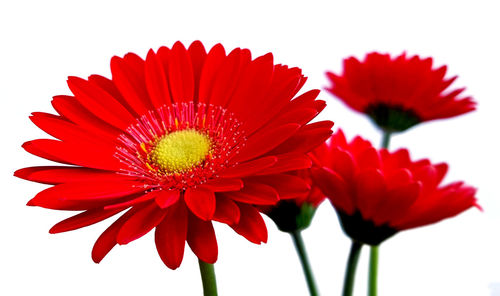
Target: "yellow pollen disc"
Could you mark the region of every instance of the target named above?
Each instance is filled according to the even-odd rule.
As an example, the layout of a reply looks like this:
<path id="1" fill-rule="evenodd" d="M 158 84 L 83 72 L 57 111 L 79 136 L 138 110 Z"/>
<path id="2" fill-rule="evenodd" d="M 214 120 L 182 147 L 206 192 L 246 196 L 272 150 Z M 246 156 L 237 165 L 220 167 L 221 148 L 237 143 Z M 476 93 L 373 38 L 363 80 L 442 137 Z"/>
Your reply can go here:
<path id="1" fill-rule="evenodd" d="M 210 152 L 211 144 L 210 140 L 208 136 L 195 130 L 186 129 L 186 130 L 176 131 L 166 135 L 160 139 L 154 148 L 150 153 L 150 160 L 162 169 L 172 173 L 184 171 L 189 169 L 201 163 Z"/>

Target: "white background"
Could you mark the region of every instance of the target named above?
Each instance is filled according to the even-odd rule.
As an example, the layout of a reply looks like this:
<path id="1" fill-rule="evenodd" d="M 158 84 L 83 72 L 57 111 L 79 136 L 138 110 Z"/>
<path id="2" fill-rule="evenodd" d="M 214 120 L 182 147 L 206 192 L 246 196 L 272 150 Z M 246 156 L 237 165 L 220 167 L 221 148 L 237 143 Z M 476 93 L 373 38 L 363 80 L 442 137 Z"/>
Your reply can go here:
<path id="1" fill-rule="evenodd" d="M 322 2 L 306 1 L 202 1 L 86 1 L 3 1 L 0 7 L 0 65 L 1 143 L 0 272 L 0 295 L 201 295 L 201 283 L 196 259 L 188 248 L 181 267 L 175 271 L 168 270 L 158 258 L 151 233 L 127 246 L 116 247 L 98 266 L 91 261 L 90 252 L 95 240 L 111 221 L 63 234 L 49 235 L 48 230 L 53 224 L 67 217 L 69 213 L 26 207 L 25 203 L 45 186 L 13 178 L 12 173 L 18 168 L 47 163 L 23 151 L 20 146 L 25 141 L 46 136 L 27 119 L 32 111 L 54 112 L 49 103 L 53 95 L 70 94 L 64 80 L 70 75 L 84 77 L 96 73 L 110 77 L 109 62 L 111 57 L 131 51 L 145 57 L 148 49 L 171 45 L 179 39 L 187 45 L 195 39 L 202 39 L 207 49 L 218 42 L 222 42 L 228 51 L 236 47 L 251 48 L 254 58 L 272 50 L 276 62 L 301 67 L 309 79 L 303 90 L 326 87 L 325 70 L 340 71 L 342 58 L 352 55 L 362 58 L 366 52 L 375 50 L 399 55 L 404 49 L 409 53 L 435 57 L 436 65 L 449 64 L 449 76 L 460 75 L 453 87 L 467 86 L 467 92 L 479 102 L 478 111 L 458 118 L 425 124 L 393 138 L 392 147 L 410 147 L 415 158 L 430 157 L 434 162 L 446 161 L 452 166 L 446 181 L 463 180 L 479 188 L 478 198 L 485 211 L 471 210 L 457 217 L 432 226 L 400 233 L 382 245 L 380 256 L 380 295 L 500 295 L 500 213 L 498 121 L 500 76 L 499 10 L 494 1 L 326 1 Z M 222 225 L 216 225 L 219 245 L 219 258 L 216 269 L 220 295 L 307 295 L 306 285 L 291 240 L 268 220 L 269 243 L 261 246 L 251 244 Z M 340 230 L 334 210 L 326 202 L 320 208 L 312 225 L 304 234 L 321 295 L 340 295 L 349 242 Z M 351 111 L 324 91 L 319 96 L 329 103 L 322 117 L 334 120 L 351 137 L 359 132 L 378 145 L 380 137 L 367 119 Z M 355 295 L 366 295 L 367 252 L 365 248 L 360 261 Z"/>

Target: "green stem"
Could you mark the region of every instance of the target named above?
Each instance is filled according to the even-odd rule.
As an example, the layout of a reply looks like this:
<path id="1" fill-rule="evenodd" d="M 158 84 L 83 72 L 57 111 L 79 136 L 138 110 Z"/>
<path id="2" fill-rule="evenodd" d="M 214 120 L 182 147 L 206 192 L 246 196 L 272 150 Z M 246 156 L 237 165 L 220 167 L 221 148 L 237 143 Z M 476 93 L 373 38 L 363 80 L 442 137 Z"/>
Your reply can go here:
<path id="1" fill-rule="evenodd" d="M 217 291 L 216 278 L 213 264 L 210 264 L 205 262 L 201 260 L 198 260 L 202 280 L 204 296 L 217 296 Z"/>
<path id="2" fill-rule="evenodd" d="M 377 286 L 378 266 L 379 250 L 379 246 L 372 246 L 370 252 L 370 259 L 369 274 L 368 291 L 368 295 L 371 296 L 376 296 L 377 294 Z"/>
<path id="3" fill-rule="evenodd" d="M 360 254 L 363 244 L 359 242 L 353 240 L 352 243 L 347 263 L 345 274 L 344 284 L 342 296 L 351 296 L 353 291 L 355 278 L 356 269 Z"/>
<path id="4" fill-rule="evenodd" d="M 304 275 L 305 275 L 309 291 L 311 296 L 317 296 L 318 293 L 314 278 L 308 259 L 307 254 L 302 237 L 301 232 L 299 231 L 295 231 L 290 233 L 292 237 L 295 247 L 301 263 Z"/>
<path id="5" fill-rule="evenodd" d="M 389 147 L 391 135 L 392 135 L 392 132 L 385 130 L 383 132 L 382 147 L 387 149 Z"/>

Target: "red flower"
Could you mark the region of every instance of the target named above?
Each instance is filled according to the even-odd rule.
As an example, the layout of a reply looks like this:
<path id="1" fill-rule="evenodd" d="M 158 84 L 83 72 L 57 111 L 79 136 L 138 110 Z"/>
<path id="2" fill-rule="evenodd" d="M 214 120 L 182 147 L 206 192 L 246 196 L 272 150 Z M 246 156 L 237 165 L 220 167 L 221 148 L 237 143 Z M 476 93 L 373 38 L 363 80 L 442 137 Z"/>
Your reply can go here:
<path id="1" fill-rule="evenodd" d="M 479 207 L 475 197 L 476 189 L 459 182 L 452 183 L 444 186 L 440 185 L 449 167 L 445 163 L 433 164 L 427 159 L 412 161 L 406 148 L 389 153 L 386 149 L 377 150 L 367 141 L 358 136 L 349 143 L 340 129 L 327 142 L 317 149 L 315 162 L 323 168 L 313 168 L 313 177 L 315 182 L 329 199 L 337 211 L 344 231 L 352 238 L 360 242 L 372 245 L 377 245 L 399 231 L 430 224 L 456 215 L 474 206 Z"/>
<path id="2" fill-rule="evenodd" d="M 456 78 L 444 79 L 447 68 L 443 66 L 437 69 L 432 69 L 432 58 L 422 59 L 418 56 L 406 57 L 405 53 L 393 59 L 389 55 L 374 52 L 367 55 L 365 60 L 361 62 L 352 56 L 344 61 L 343 75 L 337 75 L 330 72 L 326 73 L 333 85 L 327 89 L 354 110 L 369 115 L 378 126 L 387 131 L 402 131 L 418 123 L 435 119 L 448 118 L 469 112 L 475 109 L 475 103 L 471 97 L 458 98 L 465 88 L 449 91 L 445 91 Z"/>
<path id="3" fill-rule="evenodd" d="M 292 194 L 289 198 L 280 201 L 275 205 L 261 207 L 263 212 L 267 214 L 276 224 L 281 231 L 289 232 L 293 232 L 307 228 L 310 224 L 317 208 L 321 202 L 325 199 L 325 195 L 321 191 L 313 182 L 310 169 L 305 169 L 289 173 L 289 174 L 300 178 L 308 184 L 308 188 L 300 192 L 293 187 L 301 183 L 291 183 L 287 186 Z"/>
<path id="4" fill-rule="evenodd" d="M 308 168 L 311 161 L 304 155 L 330 136 L 332 123 L 327 121 L 306 125 L 324 108 L 325 102 L 316 100 L 319 90 L 308 91 L 291 101 L 305 82 L 300 69 L 274 64 L 271 53 L 252 60 L 249 49 L 236 49 L 227 55 L 221 44 L 216 45 L 207 54 L 201 42 L 195 42 L 187 49 L 179 42 L 171 48 L 162 47 L 156 53 L 150 49 L 145 61 L 131 52 L 123 58 L 113 57 L 111 63 L 112 81 L 96 74 L 86 80 L 72 76 L 67 81 L 74 96 L 55 96 L 52 104 L 59 115 L 34 113 L 31 119 L 36 125 L 59 140 L 39 139 L 25 143 L 23 147 L 32 154 L 71 166 L 46 166 L 21 169 L 14 174 L 28 180 L 55 185 L 37 194 L 28 204 L 52 209 L 84 212 L 58 223 L 49 232 L 56 233 L 84 227 L 126 211 L 97 239 L 92 252 L 93 261 L 98 262 L 117 244 L 126 244 L 155 229 L 156 248 L 164 263 L 173 270 L 181 264 L 186 241 L 198 258 L 211 264 L 217 260 L 217 243 L 212 224 L 214 220 L 227 224 L 250 241 L 258 244 L 267 241 L 267 229 L 255 205 L 270 205 L 293 194 L 286 184 L 295 183 L 293 190 L 302 191 L 309 186 L 299 178 L 284 173 L 293 170 Z"/>

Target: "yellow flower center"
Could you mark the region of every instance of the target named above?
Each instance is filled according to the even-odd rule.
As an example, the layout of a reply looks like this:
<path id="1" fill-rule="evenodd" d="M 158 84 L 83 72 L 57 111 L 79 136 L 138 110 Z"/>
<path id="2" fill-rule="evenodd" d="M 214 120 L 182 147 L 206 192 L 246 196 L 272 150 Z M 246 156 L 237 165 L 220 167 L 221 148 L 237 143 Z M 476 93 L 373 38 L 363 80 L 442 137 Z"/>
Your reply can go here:
<path id="1" fill-rule="evenodd" d="M 211 148 L 211 142 L 208 136 L 195 130 L 187 129 L 186 130 L 176 131 L 168 134 L 161 138 L 149 155 L 151 160 L 160 168 L 170 173 L 175 173 L 188 170 L 201 163 L 209 153 Z"/>

